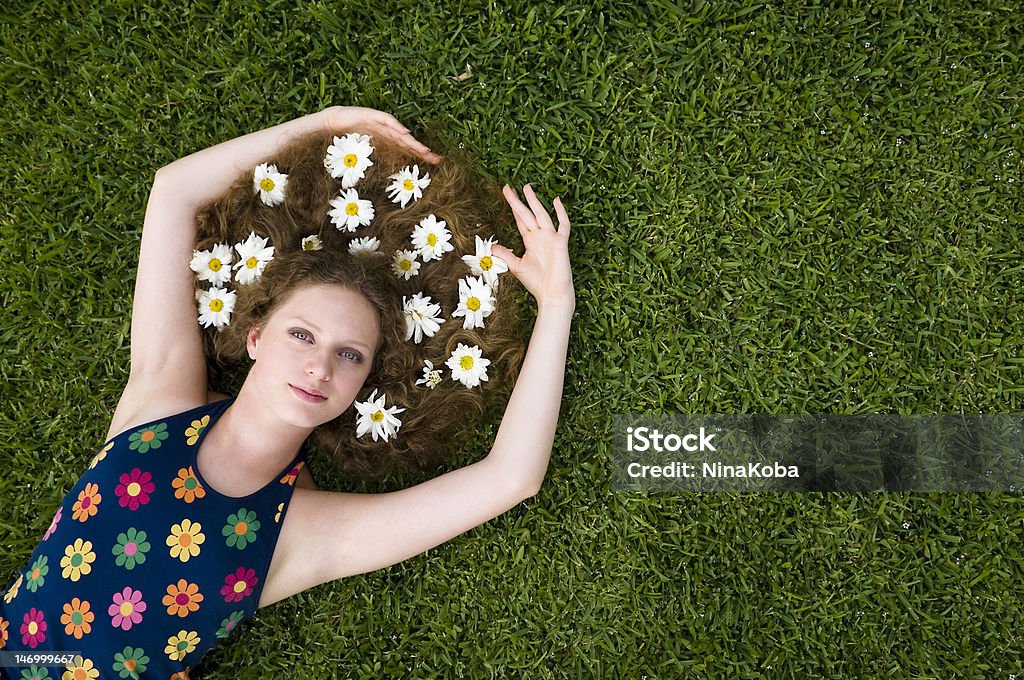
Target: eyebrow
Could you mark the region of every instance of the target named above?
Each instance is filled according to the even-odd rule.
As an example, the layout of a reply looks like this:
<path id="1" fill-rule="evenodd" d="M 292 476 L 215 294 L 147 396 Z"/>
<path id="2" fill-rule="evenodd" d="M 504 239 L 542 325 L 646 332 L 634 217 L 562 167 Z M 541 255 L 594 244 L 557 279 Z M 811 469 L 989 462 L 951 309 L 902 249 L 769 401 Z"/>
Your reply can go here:
<path id="1" fill-rule="evenodd" d="M 371 353 L 375 350 L 371 346 L 359 340 L 346 339 L 340 342 L 339 344 L 346 345 L 350 345 L 362 350 L 367 353 Z M 294 316 L 289 319 L 289 322 L 293 322 L 308 327 L 318 335 L 321 328 L 315 324 L 299 316 Z"/>

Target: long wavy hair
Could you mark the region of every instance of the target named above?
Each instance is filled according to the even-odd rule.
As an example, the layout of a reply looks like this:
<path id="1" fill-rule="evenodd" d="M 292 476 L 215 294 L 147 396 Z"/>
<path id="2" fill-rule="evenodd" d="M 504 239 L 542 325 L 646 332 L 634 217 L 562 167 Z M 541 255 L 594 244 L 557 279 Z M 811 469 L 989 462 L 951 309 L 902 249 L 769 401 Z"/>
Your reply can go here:
<path id="1" fill-rule="evenodd" d="M 225 194 L 197 211 L 197 250 L 208 250 L 217 243 L 237 244 L 253 233 L 268 240 L 276 252 L 260 278 L 251 284 L 234 286 L 237 299 L 229 325 L 203 330 L 211 384 L 220 388 L 250 365 L 245 343 L 247 331 L 263 322 L 292 291 L 304 285 L 333 284 L 361 293 L 379 313 L 381 334 L 373 368 L 357 400 L 365 400 L 374 389 L 387 397 L 386 405 L 404 407 L 398 436 L 374 442 L 369 434 L 357 438 L 354 407 L 316 429 L 311 438 L 313 454 L 329 456 L 346 476 L 364 480 L 382 478 L 395 472 L 434 468 L 446 458 L 453 436 L 478 421 L 489 405 L 502 401 L 515 381 L 524 353 L 524 337 L 520 314 L 523 289 L 510 273 L 502 275 L 495 293 L 497 309 L 485 319 L 484 329 L 464 330 L 461 318 L 451 316 L 459 304 L 459 280 L 472 274 L 460 256 L 476 252 L 475 237 L 494 238 L 514 250 L 519 243 L 508 209 L 498 188 L 484 179 L 467 157 L 446 155 L 439 165 L 428 165 L 380 139 L 373 139 L 372 163 L 356 186 L 360 199 L 372 201 L 376 214 L 371 224 L 351 232 L 339 230 L 329 218 L 330 201 L 343 193 L 340 180 L 332 178 L 323 162 L 334 135 L 329 133 L 315 133 L 296 140 L 265 161 L 287 175 L 284 202 L 267 207 L 254 189 L 253 169 L 247 170 Z M 419 274 L 405 281 L 392 271 L 392 254 L 399 250 L 413 250 L 410 233 L 421 220 L 431 214 L 447 224 L 455 250 L 421 265 Z M 438 332 L 417 344 L 407 339 L 402 299 L 421 292 L 441 307 L 444 320 Z M 460 343 L 478 346 L 489 361 L 488 380 L 471 389 L 452 379 L 444 363 Z M 385 193 L 392 175 L 413 164 L 430 173 L 430 183 L 420 199 L 401 208 Z M 378 254 L 357 256 L 348 254 L 352 238 L 375 237 L 381 242 Z M 435 388 L 415 384 L 428 359 L 444 378 Z M 303 238 L 318 235 L 323 247 L 318 251 L 303 250 Z"/>

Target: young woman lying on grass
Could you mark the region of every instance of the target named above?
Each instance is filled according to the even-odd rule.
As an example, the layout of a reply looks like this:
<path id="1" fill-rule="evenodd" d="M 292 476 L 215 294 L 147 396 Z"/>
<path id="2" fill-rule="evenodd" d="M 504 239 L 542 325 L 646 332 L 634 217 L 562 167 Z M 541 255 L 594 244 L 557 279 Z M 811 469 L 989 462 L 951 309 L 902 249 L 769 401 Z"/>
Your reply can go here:
<path id="1" fill-rule="evenodd" d="M 0 648 L 29 651 L 76 650 L 83 653 L 60 668 L 2 669 L 3 677 L 126 678 L 185 678 L 204 655 L 258 609 L 327 581 L 386 567 L 445 542 L 536 494 L 544 477 L 559 411 L 568 335 L 575 302 L 568 252 L 569 219 L 559 199 L 554 201 L 557 226 L 527 184 L 524 204 L 509 185 L 498 196 L 457 163 L 433 154 L 391 115 L 366 108 L 335 107 L 191 154 L 157 171 L 147 207 L 132 317 L 130 375 L 103 446 L 55 514 L 51 526 L 0 602 Z M 480 461 L 404 490 L 377 495 L 319 491 L 305 466 L 307 444 L 362 479 L 437 464 L 451 436 L 480 413 L 503 379 L 515 383 L 490 453 Z M 524 358 L 517 331 L 515 278 L 535 297 L 539 310 Z M 252 363 L 235 398 L 208 392 L 208 377 L 241 364 Z M 525 250 L 520 258 L 494 241 L 511 207 Z"/>

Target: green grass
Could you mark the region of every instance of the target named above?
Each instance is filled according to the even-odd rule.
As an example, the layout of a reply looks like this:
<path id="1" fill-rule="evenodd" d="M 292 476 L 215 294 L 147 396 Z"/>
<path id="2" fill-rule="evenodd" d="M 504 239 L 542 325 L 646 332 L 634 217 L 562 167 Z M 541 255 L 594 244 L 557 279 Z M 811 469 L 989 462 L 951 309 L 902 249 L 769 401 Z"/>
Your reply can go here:
<path id="1" fill-rule="evenodd" d="M 1024 411 L 1022 264 L 1024 40 L 1018 3 L 942 1 L 804 4 L 788 2 L 443 3 L 192 3 L 27 3 L 0 11 L 0 187 L 0 375 L 3 379 L 0 434 L 8 460 L 0 484 L 0 582 L 22 566 L 56 506 L 98 447 L 127 374 L 129 314 L 135 260 L 149 182 L 158 167 L 202 147 L 336 103 L 387 109 L 418 131 L 432 124 L 473 153 L 496 178 L 563 196 L 574 222 L 572 248 L 578 297 L 562 420 L 547 480 L 539 496 L 483 527 L 399 566 L 314 589 L 268 609 L 204 663 L 202 677 L 534 677 L 539 678 L 1024 677 L 1024 503 L 1019 495 L 624 495 L 610 492 L 611 414 L 632 412 L 939 413 Z M 372 489 L 347 485 L 321 466 L 313 468 L 323 487 Z M 481 456 L 483 443 L 456 462 Z M 473 77 L 454 81 L 469 63 Z"/>

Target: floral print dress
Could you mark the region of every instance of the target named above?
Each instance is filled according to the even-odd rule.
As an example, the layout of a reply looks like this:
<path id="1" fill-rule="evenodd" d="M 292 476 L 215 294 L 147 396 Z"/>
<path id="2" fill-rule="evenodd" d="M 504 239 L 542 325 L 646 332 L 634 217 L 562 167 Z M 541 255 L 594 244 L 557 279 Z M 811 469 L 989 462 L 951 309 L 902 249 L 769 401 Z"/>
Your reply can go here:
<path id="1" fill-rule="evenodd" d="M 65 498 L 27 564 L 0 598 L 0 651 L 78 651 L 81 657 L 61 668 L 0 668 L 0 677 L 93 680 L 100 678 L 185 678 L 204 655 L 255 613 L 297 475 L 305 463 L 305 449 L 263 488 L 242 498 L 224 496 L 203 482 L 195 458 L 206 432 L 233 400 L 227 399 L 133 428 L 114 437 L 94 457 L 88 469 Z"/>

